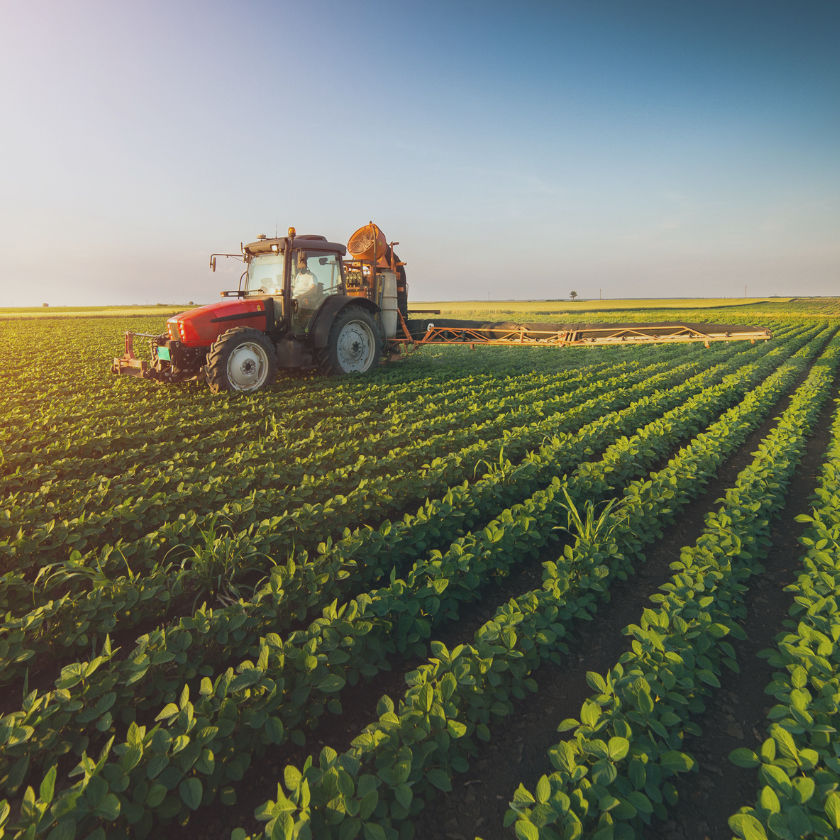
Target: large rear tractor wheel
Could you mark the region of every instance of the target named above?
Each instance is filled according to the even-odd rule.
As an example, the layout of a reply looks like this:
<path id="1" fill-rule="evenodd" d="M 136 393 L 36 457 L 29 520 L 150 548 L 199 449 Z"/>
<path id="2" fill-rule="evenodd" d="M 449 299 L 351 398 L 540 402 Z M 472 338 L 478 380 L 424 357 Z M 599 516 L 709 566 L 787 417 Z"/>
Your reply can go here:
<path id="1" fill-rule="evenodd" d="M 212 392 L 219 393 L 226 391 L 235 392 L 253 392 L 273 382 L 277 374 L 278 366 L 275 349 L 269 338 L 263 333 L 253 328 L 239 327 L 226 331 L 214 342 L 208 354 L 205 371 L 208 384 Z"/>
<path id="2" fill-rule="evenodd" d="M 319 353 L 319 361 L 322 371 L 328 374 L 366 373 L 379 363 L 382 352 L 382 340 L 377 326 L 371 315 L 359 306 L 348 306 L 337 315 L 331 327 L 327 344 Z"/>

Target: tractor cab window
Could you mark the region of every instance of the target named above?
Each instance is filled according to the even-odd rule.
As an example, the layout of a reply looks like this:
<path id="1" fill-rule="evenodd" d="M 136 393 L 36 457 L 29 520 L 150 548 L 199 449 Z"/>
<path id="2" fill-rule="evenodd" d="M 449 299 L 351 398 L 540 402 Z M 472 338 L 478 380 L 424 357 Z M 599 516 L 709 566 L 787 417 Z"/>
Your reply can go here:
<path id="1" fill-rule="evenodd" d="M 323 289 L 325 296 L 337 294 L 341 291 L 341 261 L 336 253 L 326 254 L 307 254 L 307 268 L 313 273 Z"/>
<path id="2" fill-rule="evenodd" d="M 283 295 L 284 254 L 267 254 L 255 257 L 249 264 L 247 274 L 245 290 L 247 294 L 254 294 Z"/>
<path id="3" fill-rule="evenodd" d="M 293 322 L 296 333 L 305 332 L 313 316 L 327 297 L 341 292 L 341 264 L 338 255 L 334 253 L 329 254 L 307 251 L 296 251 L 292 277 Z"/>

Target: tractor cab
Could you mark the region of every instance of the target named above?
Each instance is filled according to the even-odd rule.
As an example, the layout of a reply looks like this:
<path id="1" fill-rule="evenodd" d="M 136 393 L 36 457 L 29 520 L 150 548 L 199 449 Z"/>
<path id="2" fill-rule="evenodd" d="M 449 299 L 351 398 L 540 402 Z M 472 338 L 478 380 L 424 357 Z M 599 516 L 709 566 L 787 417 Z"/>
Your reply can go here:
<path id="1" fill-rule="evenodd" d="M 293 228 L 288 237 L 271 239 L 262 236 L 242 248 L 246 269 L 241 278 L 240 287 L 235 294 L 242 297 L 271 297 L 273 302 L 275 330 L 300 337 L 306 335 L 316 314 L 329 297 L 345 294 L 342 257 L 346 252 L 344 245 L 328 242 L 324 236 L 296 236 Z"/>

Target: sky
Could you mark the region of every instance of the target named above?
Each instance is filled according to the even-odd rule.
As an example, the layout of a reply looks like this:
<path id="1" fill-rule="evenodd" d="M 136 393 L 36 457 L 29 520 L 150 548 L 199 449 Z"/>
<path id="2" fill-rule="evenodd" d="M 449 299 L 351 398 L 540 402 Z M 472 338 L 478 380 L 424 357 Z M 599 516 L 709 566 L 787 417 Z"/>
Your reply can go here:
<path id="1" fill-rule="evenodd" d="M 594 0 L 575 2 L 417 2 L 104 0 L 0 0 L 0 306 L 210 302 L 237 283 L 241 265 L 230 260 L 213 275 L 207 266 L 210 252 L 239 252 L 240 242 L 294 227 L 342 242 L 370 219 L 379 224 L 406 264 L 410 300 L 557 299 L 574 290 L 582 298 L 807 295 L 840 294 L 840 1 Z"/>

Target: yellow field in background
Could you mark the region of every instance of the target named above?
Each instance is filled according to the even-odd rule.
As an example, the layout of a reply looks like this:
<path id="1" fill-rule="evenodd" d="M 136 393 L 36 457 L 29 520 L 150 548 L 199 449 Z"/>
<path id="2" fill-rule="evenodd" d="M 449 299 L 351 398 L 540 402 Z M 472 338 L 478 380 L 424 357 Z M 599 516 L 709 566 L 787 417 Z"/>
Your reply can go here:
<path id="1" fill-rule="evenodd" d="M 423 310 L 439 310 L 442 316 L 466 319 L 521 320 L 547 321 L 568 316 L 570 321 L 578 321 L 588 313 L 598 313 L 600 320 L 608 317 L 635 320 L 644 317 L 666 320 L 691 314 L 704 321 L 713 316 L 712 310 L 733 310 L 731 317 L 759 317 L 795 315 L 818 317 L 840 317 L 840 298 L 773 297 L 769 298 L 698 298 L 652 299 L 567 300 L 409 301 L 409 314 L 424 318 Z M 195 303 L 121 306 L 36 307 L 0 308 L 0 319 L 27 319 L 83 317 L 160 317 L 164 319 L 191 308 Z"/>
<path id="2" fill-rule="evenodd" d="M 0 308 L 0 318 L 11 318 L 104 317 L 157 316 L 168 317 L 191 308 L 196 305 L 167 305 L 106 306 L 98 307 L 36 307 Z"/>
<path id="3" fill-rule="evenodd" d="M 665 299 L 619 299 L 597 300 L 554 300 L 466 301 L 410 302 L 409 309 L 440 309 L 447 312 L 478 311 L 490 312 L 494 311 L 532 313 L 570 313 L 607 310 L 666 309 L 686 309 L 715 308 L 731 306 L 745 306 L 771 302 L 776 303 L 786 303 L 792 301 L 791 297 L 773 298 L 695 298 Z"/>

